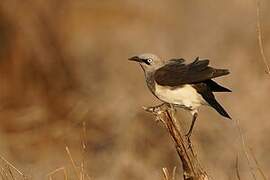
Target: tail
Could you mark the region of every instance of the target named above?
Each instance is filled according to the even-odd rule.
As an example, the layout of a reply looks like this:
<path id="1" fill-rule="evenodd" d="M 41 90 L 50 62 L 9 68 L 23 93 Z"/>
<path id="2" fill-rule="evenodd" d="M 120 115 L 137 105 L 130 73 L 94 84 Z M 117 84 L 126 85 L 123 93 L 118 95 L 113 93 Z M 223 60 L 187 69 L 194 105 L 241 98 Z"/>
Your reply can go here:
<path id="1" fill-rule="evenodd" d="M 211 98 L 211 101 L 208 101 L 209 105 L 215 109 L 219 114 L 227 118 L 232 119 L 230 116 L 221 105 L 217 102 L 215 98 Z"/>
<path id="2" fill-rule="evenodd" d="M 193 86 L 196 90 L 210 106 L 214 108 L 219 114 L 227 118 L 231 119 L 231 117 L 229 115 L 224 109 L 216 100 L 214 94 L 212 92 L 210 87 L 205 83 L 197 83 L 199 84 L 194 84 Z"/>
<path id="3" fill-rule="evenodd" d="M 220 85 L 214 81 L 210 79 L 205 81 L 204 81 L 210 89 L 212 92 L 232 92 L 231 90 L 224 87 Z"/>

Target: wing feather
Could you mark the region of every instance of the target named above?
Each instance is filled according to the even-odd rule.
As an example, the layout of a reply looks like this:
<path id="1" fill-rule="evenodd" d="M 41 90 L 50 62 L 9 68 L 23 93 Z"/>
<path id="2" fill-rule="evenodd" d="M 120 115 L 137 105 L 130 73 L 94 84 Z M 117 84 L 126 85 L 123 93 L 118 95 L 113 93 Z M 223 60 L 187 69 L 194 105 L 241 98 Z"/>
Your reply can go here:
<path id="1" fill-rule="evenodd" d="M 184 60 L 182 59 L 174 59 L 164 66 L 158 69 L 154 74 L 155 81 L 160 85 L 169 86 L 177 86 L 185 84 L 189 84 L 196 83 L 211 79 L 217 77 L 229 74 L 229 71 L 226 69 L 216 69 L 209 66 L 209 60 L 207 59 L 203 60 L 199 60 L 198 56 L 192 63 L 188 64 L 183 64 Z"/>

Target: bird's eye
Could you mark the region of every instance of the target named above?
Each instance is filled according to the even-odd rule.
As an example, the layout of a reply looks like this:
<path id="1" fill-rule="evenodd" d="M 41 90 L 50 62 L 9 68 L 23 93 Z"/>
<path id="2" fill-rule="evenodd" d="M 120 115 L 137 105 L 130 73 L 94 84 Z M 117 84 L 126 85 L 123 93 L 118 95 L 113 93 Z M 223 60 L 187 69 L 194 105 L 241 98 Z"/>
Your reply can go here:
<path id="1" fill-rule="evenodd" d="M 153 59 L 149 58 L 148 60 L 147 58 L 147 61 L 149 64 L 152 63 Z"/>
<path id="2" fill-rule="evenodd" d="M 149 58 L 148 59 L 144 59 L 142 60 L 145 64 L 150 65 L 151 65 L 151 64 L 153 60 L 154 59 Z"/>

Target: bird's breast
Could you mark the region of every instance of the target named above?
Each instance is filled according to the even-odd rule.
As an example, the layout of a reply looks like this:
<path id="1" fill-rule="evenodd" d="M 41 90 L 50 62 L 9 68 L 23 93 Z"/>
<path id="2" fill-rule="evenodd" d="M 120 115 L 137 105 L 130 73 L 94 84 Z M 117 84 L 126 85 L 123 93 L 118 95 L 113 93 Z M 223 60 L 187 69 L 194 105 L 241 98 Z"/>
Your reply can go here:
<path id="1" fill-rule="evenodd" d="M 155 83 L 155 95 L 161 100 L 168 103 L 175 104 L 181 106 L 183 106 L 190 109 L 196 109 L 200 106 L 204 104 L 205 104 L 205 102 L 202 96 L 197 92 L 195 88 L 192 87 L 192 85 L 185 85 L 177 87 L 162 86 Z"/>

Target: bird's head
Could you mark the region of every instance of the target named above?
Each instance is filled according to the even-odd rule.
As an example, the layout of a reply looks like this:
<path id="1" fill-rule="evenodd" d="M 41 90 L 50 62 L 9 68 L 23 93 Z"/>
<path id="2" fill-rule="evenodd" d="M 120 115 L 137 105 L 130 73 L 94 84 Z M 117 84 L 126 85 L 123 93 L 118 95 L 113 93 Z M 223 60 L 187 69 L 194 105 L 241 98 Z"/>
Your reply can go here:
<path id="1" fill-rule="evenodd" d="M 135 61 L 139 63 L 143 69 L 144 71 L 149 72 L 153 71 L 161 67 L 164 63 L 159 57 L 153 54 L 148 53 L 144 53 L 146 54 L 143 54 L 131 57 L 131 58 L 128 59 L 131 61 Z"/>

